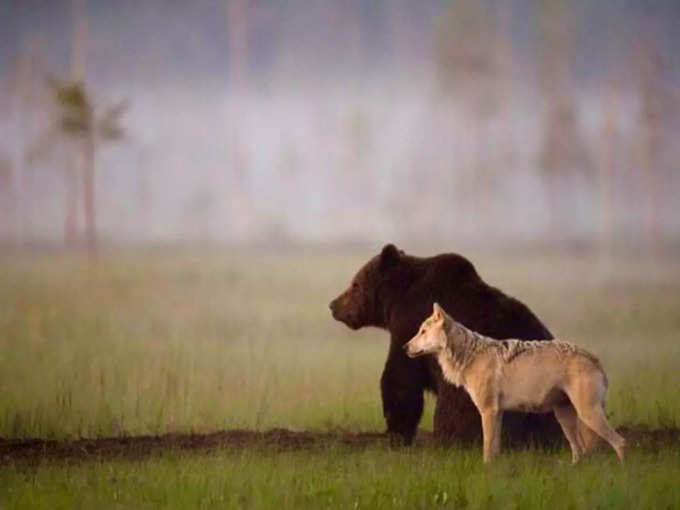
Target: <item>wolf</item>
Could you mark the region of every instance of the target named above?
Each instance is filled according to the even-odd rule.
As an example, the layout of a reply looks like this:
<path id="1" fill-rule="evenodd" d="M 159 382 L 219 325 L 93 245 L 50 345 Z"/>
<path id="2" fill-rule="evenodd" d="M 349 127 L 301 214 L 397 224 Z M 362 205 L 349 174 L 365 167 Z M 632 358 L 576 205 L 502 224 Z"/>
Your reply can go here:
<path id="1" fill-rule="evenodd" d="M 591 449 L 598 435 L 611 445 L 623 464 L 625 441 L 608 423 L 604 409 L 608 380 L 601 364 L 594 355 L 569 342 L 554 340 L 550 342 L 510 340 L 495 340 L 472 331 L 450 317 L 438 303 L 434 303 L 432 314 L 422 323 L 418 333 L 403 347 L 410 358 L 431 354 L 435 356 L 447 381 L 466 390 L 481 415 L 483 439 L 483 459 L 486 464 L 499 453 L 503 411 L 510 410 L 537 413 L 553 412 L 571 448 L 573 464 L 578 462 L 582 455 Z"/>

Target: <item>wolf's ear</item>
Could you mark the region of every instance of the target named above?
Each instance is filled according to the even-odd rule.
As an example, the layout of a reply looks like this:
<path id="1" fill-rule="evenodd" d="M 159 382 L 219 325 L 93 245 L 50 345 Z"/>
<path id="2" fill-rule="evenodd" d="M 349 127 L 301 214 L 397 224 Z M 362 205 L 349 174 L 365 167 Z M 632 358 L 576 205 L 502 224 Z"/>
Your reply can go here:
<path id="1" fill-rule="evenodd" d="M 438 320 L 444 317 L 443 310 L 440 305 L 436 302 L 434 302 L 433 305 L 433 317 Z"/>
<path id="2" fill-rule="evenodd" d="M 400 259 L 400 252 L 395 245 L 391 244 L 385 245 L 381 252 L 380 257 L 380 268 L 385 269 L 389 268 L 398 263 Z"/>
<path id="3" fill-rule="evenodd" d="M 436 301 L 433 305 L 434 314 L 433 315 L 436 320 L 441 320 L 446 331 L 450 328 L 452 319 L 440 305 Z"/>

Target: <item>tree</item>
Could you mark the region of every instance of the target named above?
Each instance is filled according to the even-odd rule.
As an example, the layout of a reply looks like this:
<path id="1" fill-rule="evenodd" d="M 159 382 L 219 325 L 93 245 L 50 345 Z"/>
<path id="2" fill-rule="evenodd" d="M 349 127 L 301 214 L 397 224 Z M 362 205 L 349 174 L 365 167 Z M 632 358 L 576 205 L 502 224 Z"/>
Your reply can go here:
<path id="1" fill-rule="evenodd" d="M 616 155 L 618 142 L 617 121 L 621 86 L 619 73 L 613 72 L 606 83 L 603 101 L 604 105 L 601 132 L 600 186 L 600 200 L 601 214 L 600 245 L 605 255 L 610 255 L 612 243 L 613 229 L 613 180 L 616 164 Z"/>
<path id="2" fill-rule="evenodd" d="M 444 12 L 436 31 L 435 38 L 437 73 L 440 85 L 445 94 L 457 99 L 472 110 L 473 115 L 485 116 L 495 111 L 495 82 L 499 69 L 496 57 L 496 37 L 489 12 L 483 4 L 469 0 L 449 4 Z"/>
<path id="3" fill-rule="evenodd" d="M 231 86 L 240 92 L 245 83 L 247 77 L 248 67 L 248 0 L 227 0 L 227 34 L 228 38 L 229 78 Z"/>
<path id="4" fill-rule="evenodd" d="M 30 135 L 29 116 L 28 111 L 31 106 L 30 78 L 32 73 L 29 59 L 19 56 L 11 63 L 3 84 L 3 95 L 7 100 L 5 109 L 7 114 L 8 126 L 13 132 L 13 142 L 9 148 L 9 156 L 8 165 L 9 171 L 8 186 L 9 190 L 8 199 L 11 219 L 10 236 L 13 242 L 19 246 L 23 244 L 26 233 L 26 212 L 25 203 L 26 195 L 25 191 L 27 159 L 26 154 L 27 141 Z"/>
<path id="5" fill-rule="evenodd" d="M 660 161 L 660 154 L 662 150 L 665 126 L 669 118 L 675 114 L 676 107 L 673 95 L 669 93 L 665 85 L 667 68 L 667 64 L 657 44 L 652 38 L 644 38 L 637 42 L 637 54 L 638 93 L 640 97 L 639 126 L 640 130 L 640 163 L 643 176 L 644 186 L 648 199 L 646 219 L 648 238 L 653 252 L 658 252 L 660 245 L 660 231 L 662 191 L 664 187 Z"/>
<path id="6" fill-rule="evenodd" d="M 16 56 L 8 60 L 7 68 L 4 73 L 0 90 L 0 120 L 11 136 L 7 136 L 1 141 L 7 143 L 7 153 L 9 160 L 8 197 L 8 220 L 11 225 L 9 232 L 12 242 L 19 246 L 23 245 L 28 229 L 30 212 L 26 204 L 28 196 L 27 189 L 29 183 L 28 174 L 31 164 L 31 143 L 44 121 L 46 99 L 43 88 L 39 86 L 39 77 L 44 67 L 40 42 L 38 38 L 28 37 L 24 49 Z"/>
<path id="7" fill-rule="evenodd" d="M 546 127 L 540 154 L 539 167 L 544 172 L 548 187 L 549 203 L 551 208 L 550 223 L 551 234 L 559 236 L 564 233 L 570 225 L 572 210 L 567 186 L 571 186 L 573 179 L 578 173 L 589 174 L 592 166 L 585 142 L 578 128 L 577 115 L 571 90 L 571 82 L 570 61 L 572 57 L 575 25 L 569 3 L 565 0 L 537 0 L 539 17 L 539 36 L 542 53 L 540 61 L 540 83 L 547 105 Z"/>
<path id="8" fill-rule="evenodd" d="M 104 109 L 100 113 L 96 112 L 88 93 L 81 81 L 69 81 L 63 82 L 52 78 L 48 82 L 52 90 L 55 108 L 55 117 L 52 133 L 75 143 L 81 156 L 83 165 L 82 180 L 83 201 L 85 214 L 86 234 L 87 245 L 90 253 L 94 253 L 96 246 L 95 168 L 95 149 L 99 142 L 120 140 L 124 135 L 124 131 L 119 122 L 127 107 L 127 101 L 122 101 Z"/>
<path id="9" fill-rule="evenodd" d="M 435 53 L 437 78 L 443 96 L 455 110 L 456 115 L 451 116 L 454 122 L 451 129 L 455 136 L 467 141 L 470 154 L 470 166 L 467 176 L 470 189 L 460 191 L 458 202 L 463 204 L 468 216 L 468 228 L 476 229 L 483 212 L 480 208 L 492 186 L 490 156 L 488 151 L 491 123 L 492 119 L 499 114 L 501 104 L 500 85 L 505 70 L 500 59 L 499 46 L 507 43 L 496 29 L 491 11 L 484 3 L 471 0 L 463 0 L 456 2 L 450 2 L 442 14 L 435 32 Z"/>
<path id="10" fill-rule="evenodd" d="M 9 158 L 0 152 L 0 244 L 2 244 L 2 238 L 6 235 L 11 238 L 13 227 L 11 223 L 12 217 L 12 174 L 12 166 Z"/>

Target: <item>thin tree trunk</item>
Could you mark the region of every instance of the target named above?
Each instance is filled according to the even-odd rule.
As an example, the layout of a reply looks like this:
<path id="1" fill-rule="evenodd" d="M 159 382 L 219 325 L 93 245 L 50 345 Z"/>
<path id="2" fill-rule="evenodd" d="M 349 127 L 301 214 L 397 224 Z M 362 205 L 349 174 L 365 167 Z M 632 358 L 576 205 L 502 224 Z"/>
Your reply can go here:
<path id="1" fill-rule="evenodd" d="M 654 119 L 644 128 L 643 153 L 643 170 L 645 179 L 645 183 L 649 200 L 649 207 L 647 217 L 647 225 L 651 249 L 654 254 L 658 253 L 660 245 L 660 216 L 659 212 L 660 206 L 660 185 L 657 167 L 657 155 L 659 148 L 659 134 L 660 130 L 658 121 Z"/>
<path id="2" fill-rule="evenodd" d="M 27 90 L 29 90 L 31 77 L 27 59 L 18 56 L 15 61 L 13 67 L 8 73 L 9 88 L 8 93 L 9 98 L 8 111 L 11 129 L 13 128 L 14 134 L 12 141 L 9 145 L 10 153 L 9 193 L 10 197 L 10 239 L 12 244 L 17 247 L 22 247 L 25 241 L 26 227 L 25 187 L 26 181 L 26 149 L 28 137 L 28 99 Z"/>
<path id="3" fill-rule="evenodd" d="M 67 247 L 71 246 L 75 243 L 77 236 L 77 232 L 78 200 L 79 196 L 78 189 L 78 168 L 75 162 L 75 158 L 72 150 L 69 150 L 67 163 L 64 169 L 64 176 L 66 188 L 64 226 L 64 242 Z"/>
<path id="4" fill-rule="evenodd" d="M 86 238 L 88 253 L 91 257 L 95 255 L 97 246 L 96 225 L 95 196 L 95 149 L 94 134 L 88 133 L 83 142 L 83 171 L 84 185 L 83 190 L 85 214 L 86 234 Z"/>
<path id="5" fill-rule="evenodd" d="M 640 90 L 642 106 L 642 135 L 641 160 L 643 177 L 648 199 L 648 208 L 646 220 L 648 244 L 655 255 L 660 247 L 660 213 L 661 185 L 658 167 L 658 154 L 660 142 L 664 104 L 662 77 L 663 62 L 662 57 L 657 47 L 650 41 L 644 41 L 642 46 L 640 72 L 641 79 Z"/>
<path id="6" fill-rule="evenodd" d="M 228 52 L 228 79 L 231 91 L 229 110 L 229 124 L 226 137 L 229 145 L 231 184 L 230 200 L 231 232 L 237 239 L 246 234 L 249 214 L 249 205 L 246 194 L 246 181 L 244 156 L 242 147 L 238 121 L 242 116 L 243 108 L 240 95 L 244 92 L 248 71 L 248 33 L 249 29 L 248 8 L 248 0 L 226 0 Z"/>
<path id="7" fill-rule="evenodd" d="M 94 156 L 93 141 L 90 134 L 85 134 L 84 146 L 79 150 L 73 150 L 69 148 L 70 153 L 69 162 L 70 168 L 66 170 L 65 174 L 67 194 L 66 200 L 65 231 L 65 241 L 67 245 L 72 244 L 78 237 L 78 191 L 80 176 L 82 172 L 83 203 L 85 211 L 86 239 L 89 253 L 93 252 L 94 242 Z M 88 7 L 89 0 L 72 0 L 72 10 L 73 28 L 72 32 L 70 69 L 73 82 L 80 82 L 84 84 L 87 56 L 89 30 Z"/>
<path id="8" fill-rule="evenodd" d="M 71 78 L 75 81 L 84 81 L 85 77 L 89 30 L 88 7 L 88 0 L 72 0 L 73 29 L 72 36 L 71 61 Z"/>
<path id="9" fill-rule="evenodd" d="M 19 248 L 23 246 L 25 239 L 26 222 L 25 193 L 25 139 L 26 133 L 25 124 L 23 121 L 23 105 L 18 97 L 13 106 L 14 125 L 16 130 L 16 134 L 11 157 L 11 179 L 13 214 L 13 242 Z"/>
<path id="10" fill-rule="evenodd" d="M 469 195 L 469 216 L 468 220 L 469 234 L 473 236 L 477 235 L 483 228 L 486 217 L 481 217 L 486 214 L 485 207 L 489 196 L 489 192 L 487 180 L 487 170 L 485 166 L 485 145 L 486 141 L 483 136 L 485 120 L 479 110 L 475 109 L 469 113 L 469 128 L 472 135 L 470 139 L 472 144 L 471 151 L 471 189 L 468 191 Z M 474 100 L 479 100 L 479 98 L 475 98 L 473 93 Z"/>
<path id="11" fill-rule="evenodd" d="M 610 79 L 605 105 L 604 116 L 602 128 L 602 158 L 600 166 L 600 198 L 601 216 L 600 243 L 602 252 L 610 255 L 613 234 L 612 185 L 615 162 L 616 126 L 616 118 L 618 102 L 618 76 L 613 75 Z"/>
<path id="12" fill-rule="evenodd" d="M 238 89 L 242 88 L 246 79 L 247 68 L 248 34 L 248 4 L 247 0 L 227 0 L 227 20 L 228 28 L 227 30 L 229 58 L 229 80 L 233 89 Z"/>

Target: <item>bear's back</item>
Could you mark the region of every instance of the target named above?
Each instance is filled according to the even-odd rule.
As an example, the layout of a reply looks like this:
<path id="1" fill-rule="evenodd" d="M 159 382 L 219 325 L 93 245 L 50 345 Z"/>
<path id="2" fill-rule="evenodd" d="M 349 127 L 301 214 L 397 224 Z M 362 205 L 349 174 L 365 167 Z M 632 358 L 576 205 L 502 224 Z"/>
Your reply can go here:
<path id="1" fill-rule="evenodd" d="M 487 284 L 478 274 L 473 264 L 463 256 L 453 253 L 447 253 L 425 258 L 407 257 L 405 262 L 413 265 L 415 276 L 400 308 L 400 313 L 407 315 L 410 329 L 415 333 L 420 324 L 431 312 L 433 303 L 438 302 L 455 319 L 474 331 L 493 338 L 500 339 L 514 338 L 530 340 L 554 338 L 550 332 L 524 303 Z"/>

